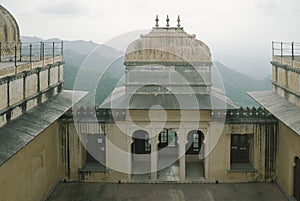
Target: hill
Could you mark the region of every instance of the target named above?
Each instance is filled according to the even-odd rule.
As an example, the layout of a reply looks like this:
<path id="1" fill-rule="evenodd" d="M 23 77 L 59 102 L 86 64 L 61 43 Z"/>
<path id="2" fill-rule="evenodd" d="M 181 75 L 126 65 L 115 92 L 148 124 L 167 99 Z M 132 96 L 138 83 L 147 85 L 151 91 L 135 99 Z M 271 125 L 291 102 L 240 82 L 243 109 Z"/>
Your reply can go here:
<path id="1" fill-rule="evenodd" d="M 109 95 L 116 85 L 121 86 L 124 81 L 124 77 L 125 69 L 123 64 L 124 60 L 124 53 L 106 45 L 102 45 L 89 41 L 75 40 L 77 41 L 64 41 L 64 56 L 65 64 L 64 71 L 65 89 L 85 90 L 90 91 L 89 96 L 84 100 L 84 104 L 93 105 L 91 106 L 98 105 Z M 260 80 L 255 79 L 248 75 L 239 72 L 219 62 L 215 61 L 212 68 L 212 82 L 214 87 L 222 89 L 229 98 L 238 106 L 258 106 L 256 102 L 251 99 L 246 93 L 247 91 L 271 90 L 271 76 L 268 76 Z M 23 35 L 22 40 L 24 42 L 53 41 L 61 41 L 58 39 L 50 39 L 46 40 L 36 37 L 24 37 Z"/>
<path id="2" fill-rule="evenodd" d="M 213 86 L 224 90 L 226 95 L 238 106 L 244 106 L 242 107 L 251 106 L 258 106 L 258 104 L 249 97 L 245 92 L 254 91 L 271 90 L 271 75 L 264 78 L 260 80 L 252 78 L 252 77 L 242 73 L 240 73 L 231 68 L 228 67 L 216 61 L 213 66 L 212 71 L 212 78 Z M 223 81 L 223 85 L 218 79 L 218 77 L 221 77 Z"/>

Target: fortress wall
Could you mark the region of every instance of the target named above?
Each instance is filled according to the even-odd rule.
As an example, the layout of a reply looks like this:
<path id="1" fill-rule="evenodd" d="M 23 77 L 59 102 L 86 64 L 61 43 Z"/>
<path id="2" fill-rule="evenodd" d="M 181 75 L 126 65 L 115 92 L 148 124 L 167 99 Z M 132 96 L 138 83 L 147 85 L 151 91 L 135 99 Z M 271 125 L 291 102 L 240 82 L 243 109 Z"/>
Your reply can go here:
<path id="1" fill-rule="evenodd" d="M 1 200 L 28 201 L 36 201 L 40 200 L 47 195 L 47 192 L 62 178 L 63 174 L 62 167 L 59 160 L 58 135 L 55 135 L 58 127 L 57 121 L 51 125 L 33 140 L 2 165 L 0 167 L 0 174 L 5 176 L 0 178 Z"/>
<path id="2" fill-rule="evenodd" d="M 61 61 L 56 63 L 42 68 L 41 67 L 37 67 L 33 69 L 19 73 L 15 75 L 11 75 L 4 77 L 0 78 L 0 126 L 11 120 L 16 118 L 24 112 L 45 101 L 50 97 L 57 94 L 62 89 L 63 83 L 63 77 L 60 72 L 63 72 L 63 65 Z"/>
<path id="3" fill-rule="evenodd" d="M 289 65 L 285 63 L 282 64 L 277 61 L 273 58 L 272 67 L 273 76 L 272 74 L 273 91 L 276 93 L 280 96 L 287 99 L 289 102 L 294 104 L 300 107 L 300 71 L 298 67 L 296 66 Z"/>

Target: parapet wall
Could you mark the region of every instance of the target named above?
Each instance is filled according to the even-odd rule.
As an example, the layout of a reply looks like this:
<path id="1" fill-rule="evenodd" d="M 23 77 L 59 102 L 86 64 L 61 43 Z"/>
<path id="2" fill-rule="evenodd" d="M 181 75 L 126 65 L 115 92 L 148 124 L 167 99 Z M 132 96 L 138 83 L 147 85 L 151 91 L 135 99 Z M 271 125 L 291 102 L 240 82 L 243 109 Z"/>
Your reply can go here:
<path id="1" fill-rule="evenodd" d="M 44 102 L 50 97 L 57 94 L 62 90 L 63 86 L 63 61 L 57 61 L 57 62 L 50 64 L 45 65 L 45 67 L 38 67 L 15 74 L 0 78 L 0 127 L 4 125 L 7 122 L 16 118 L 24 112 L 29 110 L 35 106 Z M 45 62 L 47 63 L 47 59 Z"/>
<path id="2" fill-rule="evenodd" d="M 279 95 L 280 96 L 287 99 L 290 102 L 300 107 L 300 69 L 296 67 L 293 67 L 289 65 L 280 63 L 276 61 L 272 61 L 272 67 L 273 73 L 272 79 L 273 91 Z"/>
<path id="3" fill-rule="evenodd" d="M 286 99 L 291 103 L 296 105 L 300 107 L 300 42 L 272 42 L 272 53 L 273 57 L 271 62 L 272 66 L 272 90 L 280 96 Z"/>

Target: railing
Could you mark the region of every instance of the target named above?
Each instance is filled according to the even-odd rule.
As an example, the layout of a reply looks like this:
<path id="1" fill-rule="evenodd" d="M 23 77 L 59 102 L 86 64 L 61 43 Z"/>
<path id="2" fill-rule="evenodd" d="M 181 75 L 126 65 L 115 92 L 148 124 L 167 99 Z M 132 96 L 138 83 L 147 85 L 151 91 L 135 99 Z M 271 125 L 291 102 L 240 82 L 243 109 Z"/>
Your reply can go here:
<path id="1" fill-rule="evenodd" d="M 17 66 L 17 62 L 32 62 L 45 60 L 45 58 L 48 58 L 53 57 L 53 61 L 56 56 L 63 56 L 63 43 L 62 41 L 60 42 L 46 42 L 24 43 L 6 43 L 0 42 L 0 62 L 14 62 L 15 66 Z"/>
<path id="2" fill-rule="evenodd" d="M 290 61 L 290 63 L 293 67 L 295 61 L 299 63 L 300 61 L 300 43 L 294 42 L 272 42 L 272 54 L 273 58 L 280 58 L 280 62 L 282 63 L 286 62 L 285 61 Z M 286 60 L 284 61 L 282 60 Z"/>

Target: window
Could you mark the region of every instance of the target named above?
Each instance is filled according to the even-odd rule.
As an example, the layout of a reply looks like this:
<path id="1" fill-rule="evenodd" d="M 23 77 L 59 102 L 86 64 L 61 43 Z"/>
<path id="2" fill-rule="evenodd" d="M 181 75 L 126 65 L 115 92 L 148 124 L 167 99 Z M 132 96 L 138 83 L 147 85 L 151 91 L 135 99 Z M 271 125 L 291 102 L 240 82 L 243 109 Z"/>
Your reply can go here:
<path id="1" fill-rule="evenodd" d="M 176 145 L 176 141 L 175 143 L 176 138 L 175 133 L 173 130 L 168 130 L 168 147 L 175 147 Z"/>
<path id="2" fill-rule="evenodd" d="M 199 150 L 199 134 L 195 133 L 197 134 L 193 134 L 193 150 L 194 152 L 198 152 Z"/>
<path id="3" fill-rule="evenodd" d="M 148 139 L 146 139 L 145 142 L 145 153 L 150 153 L 151 151 L 151 147 Z"/>
<path id="4" fill-rule="evenodd" d="M 198 130 L 199 131 L 194 130 L 196 131 L 192 131 L 189 133 L 188 134 L 187 138 L 188 142 L 186 146 L 186 153 L 189 154 L 199 154 L 199 152 L 203 143 L 204 137 L 202 132 Z"/>
<path id="5" fill-rule="evenodd" d="M 231 163 L 249 163 L 249 143 L 249 135 L 248 135 L 235 134 L 231 135 Z"/>
<path id="6" fill-rule="evenodd" d="M 164 129 L 164 130 L 160 132 L 159 137 L 159 142 L 158 146 L 159 148 L 170 147 L 176 147 L 176 143 L 177 137 L 175 132 L 171 129 Z"/>
<path id="7" fill-rule="evenodd" d="M 160 141 L 162 143 L 167 143 L 168 141 L 168 130 L 164 130 L 161 132 Z"/>

